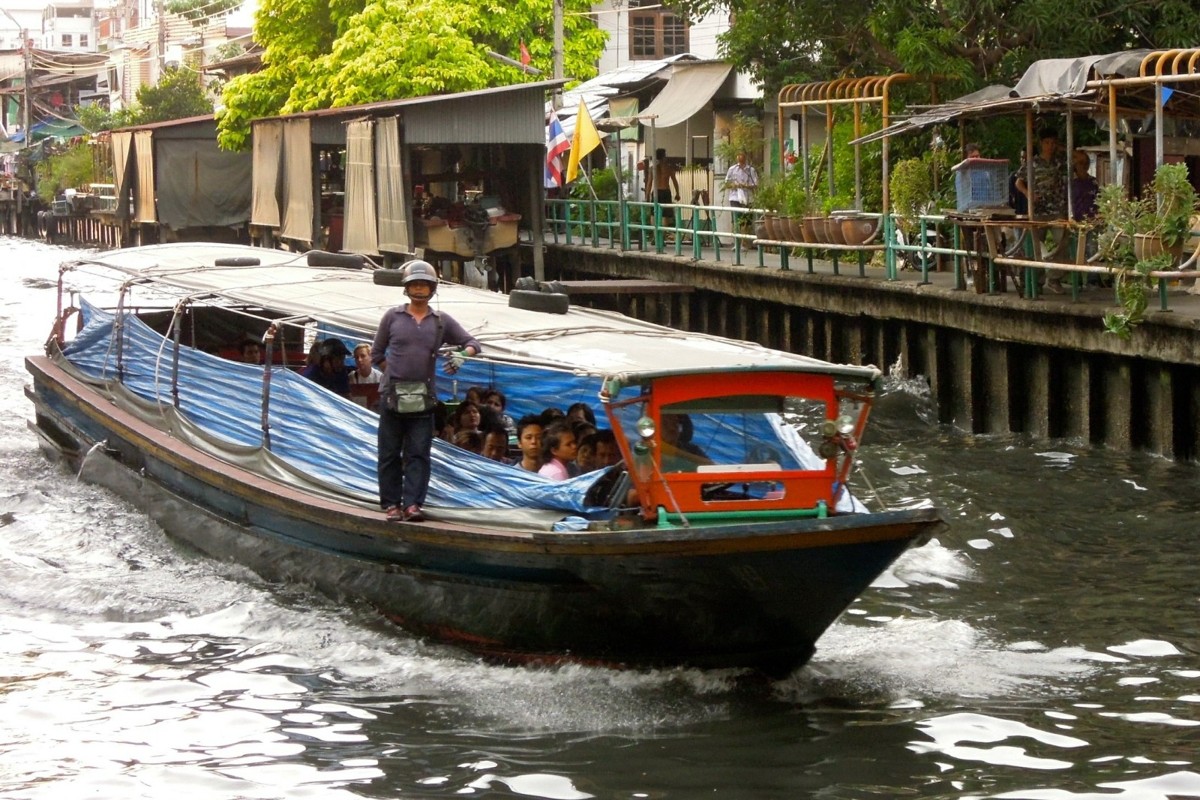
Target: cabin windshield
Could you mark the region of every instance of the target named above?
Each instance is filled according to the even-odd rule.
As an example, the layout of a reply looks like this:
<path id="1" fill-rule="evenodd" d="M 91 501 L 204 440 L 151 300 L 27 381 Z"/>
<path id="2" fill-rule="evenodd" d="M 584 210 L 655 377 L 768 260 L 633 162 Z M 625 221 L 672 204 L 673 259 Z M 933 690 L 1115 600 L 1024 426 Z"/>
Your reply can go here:
<path id="1" fill-rule="evenodd" d="M 753 470 L 823 470 L 826 463 L 816 454 L 823 437 L 820 429 L 827 416 L 826 401 L 794 396 L 763 394 L 700 398 L 662 405 L 659 409 L 656 440 L 659 453 L 659 467 L 663 473 Z M 649 415 L 649 402 L 627 405 L 618 410 L 620 426 L 633 452 L 641 440 L 636 421 Z"/>

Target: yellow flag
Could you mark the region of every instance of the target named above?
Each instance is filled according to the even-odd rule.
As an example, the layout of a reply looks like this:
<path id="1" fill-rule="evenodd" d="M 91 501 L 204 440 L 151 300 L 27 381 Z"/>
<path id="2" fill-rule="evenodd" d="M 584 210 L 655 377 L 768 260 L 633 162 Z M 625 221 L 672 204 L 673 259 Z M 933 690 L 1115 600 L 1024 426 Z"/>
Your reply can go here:
<path id="1" fill-rule="evenodd" d="M 566 181 L 571 182 L 578 176 L 580 160 L 602 143 L 601 139 L 585 104 L 581 99 L 576 120 L 566 176 Z"/>

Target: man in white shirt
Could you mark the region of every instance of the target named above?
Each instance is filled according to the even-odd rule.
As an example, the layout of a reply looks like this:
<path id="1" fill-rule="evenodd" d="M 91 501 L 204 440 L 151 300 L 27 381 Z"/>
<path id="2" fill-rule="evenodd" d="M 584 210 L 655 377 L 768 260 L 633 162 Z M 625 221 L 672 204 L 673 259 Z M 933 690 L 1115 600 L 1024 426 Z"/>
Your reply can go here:
<path id="1" fill-rule="evenodd" d="M 750 206 L 753 192 L 757 189 L 759 180 L 755 168 L 747 162 L 746 152 L 738 152 L 735 163 L 728 168 L 724 181 L 724 185 L 728 195 L 728 201 L 730 206 L 745 208 Z"/>

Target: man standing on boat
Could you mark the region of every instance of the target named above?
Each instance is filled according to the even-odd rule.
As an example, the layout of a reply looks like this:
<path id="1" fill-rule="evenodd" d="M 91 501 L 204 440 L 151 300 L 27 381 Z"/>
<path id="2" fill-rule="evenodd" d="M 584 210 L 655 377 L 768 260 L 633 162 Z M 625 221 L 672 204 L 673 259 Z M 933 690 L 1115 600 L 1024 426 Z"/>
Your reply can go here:
<path id="1" fill-rule="evenodd" d="M 405 264 L 402 282 L 409 303 L 388 309 L 382 318 L 371 349 L 371 362 L 377 366 L 386 364 L 386 379 L 380 393 L 384 399 L 378 432 L 378 476 L 381 504 L 389 520 L 417 522 L 424 520 L 422 509 L 430 478 L 430 455 L 434 431 L 434 372 L 438 350 L 445 343 L 461 348 L 446 361 L 445 370 L 452 375 L 461 366 L 463 359 L 481 352 L 482 346 L 454 319 L 431 308 L 429 303 L 437 288 L 438 278 L 433 266 L 421 259 Z"/>

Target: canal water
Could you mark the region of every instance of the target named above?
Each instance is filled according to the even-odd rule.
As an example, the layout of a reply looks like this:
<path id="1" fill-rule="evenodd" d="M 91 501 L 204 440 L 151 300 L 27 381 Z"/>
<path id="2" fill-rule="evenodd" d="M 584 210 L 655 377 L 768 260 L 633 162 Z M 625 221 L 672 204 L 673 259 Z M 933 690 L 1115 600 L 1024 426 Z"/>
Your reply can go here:
<path id="1" fill-rule="evenodd" d="M 951 524 L 935 541 L 905 555 L 825 636 L 811 665 L 776 683 L 746 683 L 730 673 L 683 670 L 628 672 L 589 668 L 524 669 L 487 665 L 457 650 L 425 643 L 383 623 L 368 609 L 318 595 L 304 587 L 271 585 L 245 570 L 201 557 L 171 541 L 139 511 L 42 459 L 27 425 L 23 355 L 40 350 L 54 312 L 56 265 L 71 251 L 0 237 L 5 287 L 0 297 L 0 795 L 6 798 L 431 798 L 456 796 L 561 800 L 580 798 L 1200 798 L 1200 477 L 1195 466 L 1059 443 L 967 436 L 936 423 L 921 382 L 894 374 L 872 420 L 859 482 L 896 506 L 933 499 Z"/>

